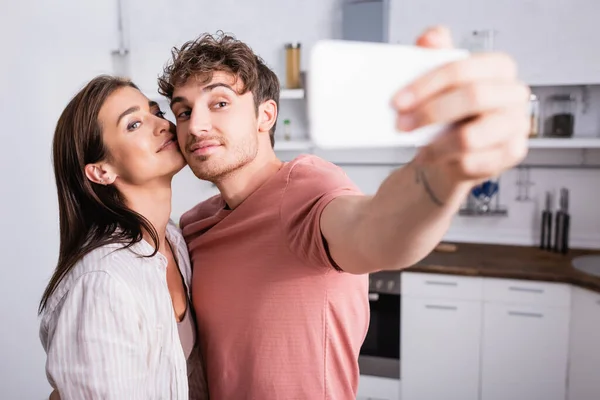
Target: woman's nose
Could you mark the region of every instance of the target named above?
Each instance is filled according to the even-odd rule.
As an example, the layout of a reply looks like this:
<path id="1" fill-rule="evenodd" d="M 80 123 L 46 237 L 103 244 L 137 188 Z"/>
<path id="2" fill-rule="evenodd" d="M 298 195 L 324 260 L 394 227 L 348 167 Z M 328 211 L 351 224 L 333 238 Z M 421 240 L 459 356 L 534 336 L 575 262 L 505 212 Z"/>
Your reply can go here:
<path id="1" fill-rule="evenodd" d="M 175 125 L 171 122 L 168 120 L 164 118 L 157 117 L 156 129 L 154 130 L 155 134 L 156 135 L 160 135 L 164 133 L 165 131 L 175 133 Z"/>

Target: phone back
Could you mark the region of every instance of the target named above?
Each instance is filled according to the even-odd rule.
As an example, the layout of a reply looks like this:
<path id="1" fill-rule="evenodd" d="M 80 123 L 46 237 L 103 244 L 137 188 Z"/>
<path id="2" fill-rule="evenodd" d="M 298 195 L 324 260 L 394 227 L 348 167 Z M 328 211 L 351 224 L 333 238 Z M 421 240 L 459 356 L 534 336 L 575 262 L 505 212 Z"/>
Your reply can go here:
<path id="1" fill-rule="evenodd" d="M 397 92 L 418 77 L 439 66 L 469 56 L 467 51 L 454 49 L 434 50 L 419 47 L 380 43 L 328 40 L 318 42 L 312 49 L 308 78 L 307 99 L 308 114 L 311 140 L 320 148 L 368 148 L 402 146 L 407 147 L 425 145 L 444 129 L 444 126 L 432 125 L 409 132 L 400 132 L 395 129 L 396 112 L 392 106 L 392 99 Z"/>

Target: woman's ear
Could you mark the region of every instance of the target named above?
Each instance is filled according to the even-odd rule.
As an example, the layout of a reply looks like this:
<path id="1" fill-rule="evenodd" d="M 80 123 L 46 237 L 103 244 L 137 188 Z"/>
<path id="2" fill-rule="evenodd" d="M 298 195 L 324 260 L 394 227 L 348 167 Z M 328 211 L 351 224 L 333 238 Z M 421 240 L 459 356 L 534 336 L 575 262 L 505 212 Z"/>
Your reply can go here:
<path id="1" fill-rule="evenodd" d="M 87 164 L 84 170 L 87 178 L 92 182 L 102 185 L 108 185 L 114 183 L 116 178 L 116 174 L 110 172 L 110 169 L 107 164 L 99 163 L 93 164 Z"/>
<path id="2" fill-rule="evenodd" d="M 269 132 L 274 125 L 276 121 L 278 113 L 277 105 L 274 100 L 268 100 L 259 105 L 258 121 L 259 123 L 258 128 L 259 132 Z"/>

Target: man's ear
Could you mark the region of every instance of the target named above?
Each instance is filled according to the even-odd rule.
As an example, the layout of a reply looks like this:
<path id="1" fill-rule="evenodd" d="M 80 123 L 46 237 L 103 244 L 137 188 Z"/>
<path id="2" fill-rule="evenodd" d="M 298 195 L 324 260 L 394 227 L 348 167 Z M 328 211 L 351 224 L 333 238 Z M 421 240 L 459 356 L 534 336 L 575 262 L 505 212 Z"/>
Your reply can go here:
<path id="1" fill-rule="evenodd" d="M 274 125 L 277 119 L 278 111 L 276 102 L 273 100 L 268 100 L 259 105 L 258 116 L 258 128 L 259 132 L 269 132 Z"/>
<path id="2" fill-rule="evenodd" d="M 117 175 L 110 171 L 111 169 L 108 164 L 102 163 L 94 163 L 92 164 L 87 164 L 84 169 L 87 178 L 92 182 L 102 185 L 108 185 L 114 183 Z"/>

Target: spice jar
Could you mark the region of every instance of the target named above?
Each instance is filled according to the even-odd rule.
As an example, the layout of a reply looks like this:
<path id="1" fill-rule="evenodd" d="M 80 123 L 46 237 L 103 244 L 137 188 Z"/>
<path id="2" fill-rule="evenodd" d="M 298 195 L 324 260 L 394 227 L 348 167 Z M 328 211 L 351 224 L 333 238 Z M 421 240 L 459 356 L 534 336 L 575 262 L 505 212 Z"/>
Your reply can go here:
<path id="1" fill-rule="evenodd" d="M 530 97 L 530 129 L 529 138 L 539 137 L 539 126 L 540 110 L 538 97 L 534 94 L 531 94 Z"/>
<path id="2" fill-rule="evenodd" d="M 574 115 L 576 107 L 576 102 L 574 96 L 567 94 L 557 94 L 549 97 L 545 104 L 546 124 L 546 136 L 557 137 L 572 137 L 574 130 Z"/>
<path id="3" fill-rule="evenodd" d="M 289 43 L 285 45 L 286 53 L 286 88 L 291 89 L 296 89 L 301 87 L 300 70 L 300 51 L 301 47 L 300 43 Z"/>

